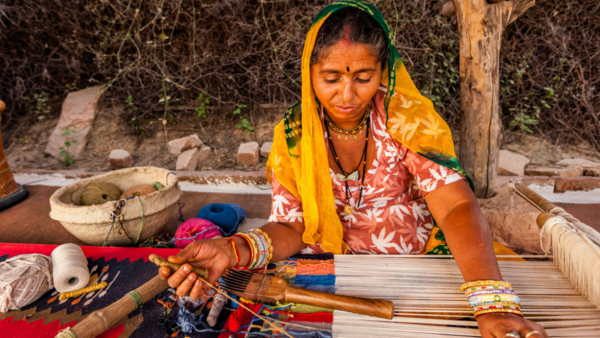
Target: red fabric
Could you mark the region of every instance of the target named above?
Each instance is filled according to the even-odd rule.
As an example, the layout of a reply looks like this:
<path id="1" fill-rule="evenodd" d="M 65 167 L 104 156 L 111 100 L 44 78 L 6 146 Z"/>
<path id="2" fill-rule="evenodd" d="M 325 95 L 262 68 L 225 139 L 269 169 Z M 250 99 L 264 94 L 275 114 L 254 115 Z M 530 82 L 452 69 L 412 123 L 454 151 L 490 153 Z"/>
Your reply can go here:
<path id="1" fill-rule="evenodd" d="M 137 248 L 115 247 L 103 247 L 81 246 L 83 252 L 86 257 L 90 257 L 94 260 L 104 257 L 106 261 L 116 258 L 118 262 L 129 257 L 131 262 L 140 259 L 147 261 L 150 254 L 156 254 L 166 259 L 168 256 L 175 255 L 182 250 L 178 249 L 152 248 Z M 11 243 L 0 243 L 0 255 L 9 254 L 9 258 L 21 254 L 29 254 L 36 253 L 50 256 L 51 252 L 58 246 L 56 245 L 17 244 Z"/>
<path id="2" fill-rule="evenodd" d="M 233 332 L 238 332 L 243 325 L 248 325 L 254 316 L 254 315 L 240 306 L 237 310 L 230 315 L 228 319 L 223 328 L 223 330 L 227 330 Z M 253 304 L 245 303 L 243 304 L 256 313 L 259 311 L 262 305 L 260 304 Z M 232 334 L 225 332 L 219 335 L 219 338 L 232 338 Z M 245 333 L 236 334 L 236 337 L 241 338 L 245 338 Z"/>
<path id="3" fill-rule="evenodd" d="M 28 338 L 32 337 L 41 338 L 53 338 L 63 329 L 74 326 L 76 323 L 75 321 L 61 325 L 59 320 L 44 325 L 44 319 L 41 319 L 34 322 L 28 323 L 26 319 L 16 321 L 12 322 L 12 317 L 10 317 L 0 321 L 0 327 L 2 327 L 1 337 L 22 338 Z M 124 325 L 122 324 L 106 331 L 95 338 L 118 338 L 124 331 Z"/>

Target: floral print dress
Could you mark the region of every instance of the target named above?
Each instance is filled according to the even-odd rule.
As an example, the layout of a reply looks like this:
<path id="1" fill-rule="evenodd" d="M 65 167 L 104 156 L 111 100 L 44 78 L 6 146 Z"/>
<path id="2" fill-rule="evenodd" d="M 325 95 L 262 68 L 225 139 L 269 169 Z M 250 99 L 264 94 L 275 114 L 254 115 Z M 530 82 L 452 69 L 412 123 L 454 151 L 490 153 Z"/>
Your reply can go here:
<path id="1" fill-rule="evenodd" d="M 386 114 L 374 105 L 371 111 L 371 126 L 376 154 L 371 167 L 366 172 L 361 204 L 356 208 L 360 187 L 360 180 L 349 180 L 348 184 L 352 197 L 349 202 L 350 206 L 356 209 L 352 214 L 345 214 L 346 196 L 345 185 L 330 168 L 331 177 L 336 208 L 344 230 L 344 240 L 349 246 L 349 252 L 357 254 L 422 254 L 434 226 L 432 218 L 424 199 L 428 193 L 442 186 L 464 179 L 464 176 L 415 153 L 393 138 L 386 130 Z M 303 222 L 302 203 L 277 181 L 273 172 L 272 183 L 272 209 L 269 222 Z M 317 245 L 309 245 L 301 253 L 323 253 L 322 249 Z"/>

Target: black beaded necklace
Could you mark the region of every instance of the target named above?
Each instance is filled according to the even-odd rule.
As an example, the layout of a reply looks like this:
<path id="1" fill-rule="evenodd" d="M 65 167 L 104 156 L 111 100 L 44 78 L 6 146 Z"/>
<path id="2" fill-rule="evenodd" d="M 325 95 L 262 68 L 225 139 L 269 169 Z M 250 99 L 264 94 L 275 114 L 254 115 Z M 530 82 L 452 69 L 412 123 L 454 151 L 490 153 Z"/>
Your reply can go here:
<path id="1" fill-rule="evenodd" d="M 344 211 L 347 215 L 351 214 L 360 207 L 362 196 L 364 184 L 364 180 L 366 175 L 366 165 L 368 142 L 369 137 L 370 119 L 370 115 L 366 121 L 366 140 L 363 152 L 358 164 L 354 170 L 349 173 L 345 172 L 339 160 L 339 158 L 335 149 L 327 123 L 325 125 L 327 132 L 327 136 L 330 149 L 331 149 L 334 160 L 344 177 L 342 178 L 345 184 L 346 205 Z M 363 174 L 361 179 L 360 190 L 359 198 L 355 209 L 349 205 L 352 195 L 347 182 L 353 174 L 360 175 L 357 169 L 361 166 L 361 161 L 363 165 Z M 370 112 L 366 110 L 366 114 L 370 114 Z"/>

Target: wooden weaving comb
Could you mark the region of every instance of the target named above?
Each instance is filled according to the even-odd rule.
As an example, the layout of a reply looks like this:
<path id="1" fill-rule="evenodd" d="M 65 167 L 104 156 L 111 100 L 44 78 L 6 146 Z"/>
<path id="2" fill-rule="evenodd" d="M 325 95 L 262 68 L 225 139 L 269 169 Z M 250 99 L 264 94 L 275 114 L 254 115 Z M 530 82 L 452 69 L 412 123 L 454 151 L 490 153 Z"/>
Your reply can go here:
<path id="1" fill-rule="evenodd" d="M 394 305 L 392 301 L 367 299 L 333 294 L 293 287 L 284 278 L 276 276 L 247 272 L 249 271 L 244 271 L 226 270 L 220 280 L 220 284 L 223 289 L 231 293 L 254 302 L 274 304 L 278 301 L 290 302 L 322 307 L 382 318 L 387 319 L 392 319 L 394 314 Z"/>

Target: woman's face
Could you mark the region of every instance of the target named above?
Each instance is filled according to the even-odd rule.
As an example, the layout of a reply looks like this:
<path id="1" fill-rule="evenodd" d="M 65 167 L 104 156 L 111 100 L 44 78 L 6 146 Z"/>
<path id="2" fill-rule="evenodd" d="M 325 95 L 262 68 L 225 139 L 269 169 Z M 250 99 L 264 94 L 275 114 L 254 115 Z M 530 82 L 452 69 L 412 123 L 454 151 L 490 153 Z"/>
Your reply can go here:
<path id="1" fill-rule="evenodd" d="M 381 63 L 371 50 L 363 43 L 352 43 L 348 44 L 341 41 L 325 50 L 326 57 L 311 67 L 311 79 L 313 88 L 318 99 L 334 122 L 342 123 L 355 121 L 361 119 L 367 105 L 376 93 L 381 81 Z"/>

